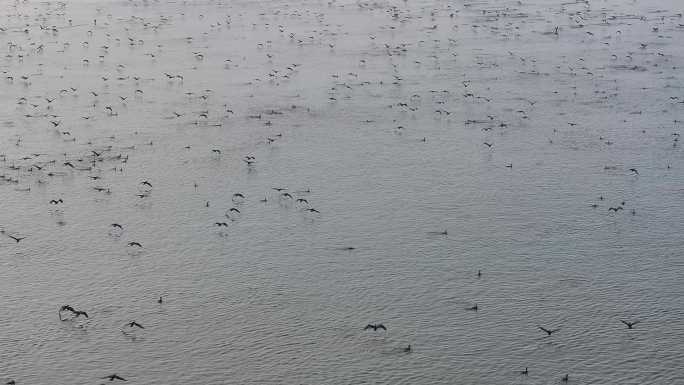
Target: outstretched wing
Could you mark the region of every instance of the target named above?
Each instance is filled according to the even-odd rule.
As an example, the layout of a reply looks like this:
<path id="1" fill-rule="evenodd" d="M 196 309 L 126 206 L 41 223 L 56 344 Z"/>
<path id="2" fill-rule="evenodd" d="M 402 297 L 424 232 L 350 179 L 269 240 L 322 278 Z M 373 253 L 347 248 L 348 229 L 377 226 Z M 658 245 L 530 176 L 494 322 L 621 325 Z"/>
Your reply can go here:
<path id="1" fill-rule="evenodd" d="M 386 331 L 388 329 L 382 324 L 381 324 L 377 325 L 378 330 L 379 329 L 382 329 Z"/>
<path id="2" fill-rule="evenodd" d="M 553 332 L 549 330 L 544 328 L 545 327 L 538 326 L 538 328 L 545 332 L 549 334 Z"/>
<path id="3" fill-rule="evenodd" d="M 371 329 L 375 329 L 375 327 L 373 325 L 369 324 L 363 329 L 366 330 Z"/>

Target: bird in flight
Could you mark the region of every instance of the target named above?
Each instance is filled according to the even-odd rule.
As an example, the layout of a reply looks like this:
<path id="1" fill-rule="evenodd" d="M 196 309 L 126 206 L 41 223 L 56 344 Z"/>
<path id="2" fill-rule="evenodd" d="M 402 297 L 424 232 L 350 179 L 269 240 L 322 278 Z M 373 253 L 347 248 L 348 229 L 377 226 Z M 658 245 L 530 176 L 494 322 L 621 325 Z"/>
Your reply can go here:
<path id="1" fill-rule="evenodd" d="M 560 330 L 560 328 L 556 329 L 547 329 L 543 327 L 539 326 L 538 327 L 539 329 L 545 332 L 550 336 L 554 333 Z"/>
<path id="2" fill-rule="evenodd" d="M 17 242 L 15 243 L 19 243 L 22 240 L 26 238 L 27 237 L 16 237 L 8 234 L 7 236 L 10 238 L 11 238 Z"/>
<path id="3" fill-rule="evenodd" d="M 123 228 L 120 224 L 116 223 L 112 223 L 111 225 L 112 227 L 116 227 L 120 229 L 124 229 Z"/>
<path id="4" fill-rule="evenodd" d="M 128 243 L 128 246 L 136 246 L 142 248 L 142 245 L 138 242 L 133 241 Z"/>
<path id="5" fill-rule="evenodd" d="M 144 329 L 144 327 L 135 321 L 131 321 L 131 322 L 126 324 L 126 326 L 133 328 L 133 327 L 137 327 L 141 329 Z"/>
<path id="6" fill-rule="evenodd" d="M 365 330 L 374 329 L 372 330 L 376 331 L 379 329 L 381 329 L 387 331 L 387 328 L 382 324 L 369 324 L 363 329 Z"/>
<path id="7" fill-rule="evenodd" d="M 101 378 L 104 379 L 109 379 L 109 381 L 119 380 L 124 381 L 129 381 L 121 377 L 116 374 L 111 374 L 111 375 Z"/>
<path id="8" fill-rule="evenodd" d="M 85 311 L 81 311 L 75 310 L 71 312 L 73 313 L 75 317 L 77 317 L 81 315 L 85 316 L 85 318 L 89 318 L 87 313 Z"/>
<path id="9" fill-rule="evenodd" d="M 619 320 L 629 328 L 627 329 L 633 329 L 633 326 L 640 322 L 639 320 L 631 322 L 623 320 Z"/>

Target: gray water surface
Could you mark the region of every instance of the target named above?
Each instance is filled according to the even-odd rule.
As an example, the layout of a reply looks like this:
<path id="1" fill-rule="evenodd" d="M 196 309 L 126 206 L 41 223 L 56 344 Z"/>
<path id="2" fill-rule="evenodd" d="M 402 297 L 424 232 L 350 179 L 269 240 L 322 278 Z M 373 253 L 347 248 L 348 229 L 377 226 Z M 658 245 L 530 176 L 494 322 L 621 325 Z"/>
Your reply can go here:
<path id="1" fill-rule="evenodd" d="M 6 2 L 0 13 L 0 38 L 5 55 L 0 60 L 0 214 L 0 379 L 18 384 L 100 384 L 112 372 L 138 384 L 558 384 L 567 373 L 571 384 L 684 384 L 684 239 L 684 160 L 678 139 L 684 117 L 681 70 L 684 63 L 684 19 L 679 1 L 423 1 L 66 1 L 60 2 Z M 60 322 L 58 308 L 66 303 L 90 315 Z M 362 330 L 369 323 L 384 323 L 388 332 Z M 124 325 L 133 319 L 146 328 L 135 330 Z M 641 321 L 631 331 L 620 320 Z M 548 337 L 538 326 L 561 330 Z"/>

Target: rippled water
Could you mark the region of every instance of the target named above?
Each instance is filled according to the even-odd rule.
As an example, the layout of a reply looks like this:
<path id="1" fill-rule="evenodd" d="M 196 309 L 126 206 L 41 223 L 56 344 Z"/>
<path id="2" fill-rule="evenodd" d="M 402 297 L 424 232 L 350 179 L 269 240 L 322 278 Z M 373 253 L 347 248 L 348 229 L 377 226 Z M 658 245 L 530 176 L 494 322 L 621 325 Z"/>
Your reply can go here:
<path id="1" fill-rule="evenodd" d="M 4 50 L 0 91 L 0 173 L 0 289 L 0 379 L 21 384 L 94 384 L 113 372 L 138 384 L 554 384 L 567 373 L 571 384 L 675 384 L 684 378 L 683 220 L 684 162 L 678 139 L 683 112 L 682 80 L 684 21 L 678 1 L 476 1 L 301 1 L 146 2 L 124 1 L 9 2 L 0 12 Z M 60 322 L 57 312 L 63 303 L 88 312 L 89 317 Z M 384 323 L 388 332 L 363 331 L 367 323 Z M 124 325 L 134 319 L 146 328 L 130 332 Z M 549 338 L 537 326 L 561 329 Z M 640 320 L 631 331 L 619 320 Z"/>

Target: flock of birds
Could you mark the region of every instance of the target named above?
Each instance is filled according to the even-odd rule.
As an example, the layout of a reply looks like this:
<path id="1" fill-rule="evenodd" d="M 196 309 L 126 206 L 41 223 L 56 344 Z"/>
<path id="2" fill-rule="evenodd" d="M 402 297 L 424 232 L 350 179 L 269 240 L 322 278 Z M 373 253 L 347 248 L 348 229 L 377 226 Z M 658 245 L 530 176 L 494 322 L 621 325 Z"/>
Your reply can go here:
<path id="1" fill-rule="evenodd" d="M 208 35 L 229 31 L 237 16 L 199 14 L 203 32 L 183 38 L 182 58 L 189 63 L 186 73 L 164 72 L 164 61 L 176 54 L 167 50 L 158 34 L 174 29 L 174 22 L 185 15 L 117 19 L 102 6 L 91 19 L 70 17 L 74 4 L 66 0 L 41 4 L 37 16 L 26 1 L 16 1 L 0 25 L 0 35 L 8 44 L 3 68 L 4 88 L 15 96 L 9 128 L 29 126 L 38 130 L 2 138 L 4 153 L 0 155 L 0 187 L 33 196 L 46 186 L 73 177 L 84 181 L 95 198 L 135 190 L 126 202 L 131 204 L 154 199 L 153 178 L 141 180 L 136 186 L 123 186 L 110 182 L 127 173 L 127 163 L 140 152 L 154 150 L 160 138 L 151 137 L 142 129 L 129 127 L 114 135 L 98 136 L 90 133 L 99 124 L 115 128 L 119 121 L 136 122 L 136 115 L 163 84 L 188 110 L 164 109 L 153 118 L 186 128 L 220 128 L 234 120 L 269 130 L 238 158 L 246 173 L 254 172 L 260 165 L 254 149 L 278 145 L 287 135 L 277 129 L 280 119 L 292 114 L 311 115 L 316 107 L 298 102 L 276 108 L 239 108 L 234 100 L 217 98 L 215 89 L 186 89 L 212 52 L 201 41 Z M 421 145 L 433 141 L 429 135 L 410 125 L 417 114 L 441 123 L 454 121 L 468 131 L 481 148 L 491 157 L 512 130 L 543 115 L 544 101 L 527 98 L 509 99 L 492 89 L 476 73 L 464 75 L 458 84 L 439 89 L 425 89 L 402 73 L 403 61 L 413 59 L 410 65 L 439 72 L 451 60 L 462 60 L 457 37 L 459 29 L 458 21 L 462 13 L 473 12 L 479 3 L 464 3 L 461 8 L 441 3 L 423 16 L 428 24 L 415 42 L 380 41 L 380 36 L 367 35 L 372 54 L 360 54 L 353 67 L 329 75 L 326 105 L 332 108 L 354 103 L 355 95 L 411 88 L 385 106 L 392 122 L 379 122 L 372 116 L 357 123 L 363 126 L 382 125 L 388 132 Z M 608 83 L 609 71 L 635 73 L 675 65 L 673 55 L 646 41 L 621 52 L 610 50 L 611 44 L 620 39 L 625 20 L 649 23 L 653 40 L 665 30 L 683 30 L 682 13 L 665 13 L 654 16 L 603 14 L 598 23 L 611 32 L 598 32 L 594 1 L 580 0 L 557 4 L 558 13 L 570 23 L 532 32 L 548 42 L 561 44 L 565 35 L 583 31 L 584 40 L 601 41 L 606 47 L 608 65 L 599 68 L 588 64 L 589 58 L 563 58 L 555 68 L 541 69 L 536 56 L 510 51 L 498 59 L 485 56 L 473 58 L 481 69 L 514 68 L 526 77 L 559 76 Z M 321 28 L 311 32 L 265 22 L 252 28 L 266 28 L 275 39 L 257 43 L 258 59 L 274 67 L 270 72 L 248 80 L 242 86 L 255 88 L 296 82 L 307 66 L 305 49 L 313 47 L 334 53 L 344 42 L 344 26 L 327 24 L 323 13 L 290 10 L 290 18 L 313 17 Z M 482 7 L 470 28 L 491 39 L 516 39 L 522 32 L 514 20 L 523 17 L 513 7 Z M 323 214 L 311 203 L 311 188 L 293 189 L 272 186 L 259 203 L 276 202 L 280 207 L 293 208 L 314 219 Z M 389 23 L 381 28 L 390 33 L 417 19 L 405 1 L 382 3 L 361 1 L 345 6 L 368 12 L 380 11 Z M 209 225 L 223 231 L 246 215 L 248 195 L 238 190 L 221 202 L 202 201 L 205 208 L 224 205 Z M 608 199 L 601 193 L 591 207 L 615 216 L 624 210 L 636 216 L 636 207 L 629 207 L 624 198 L 613 198 L 619 203 L 602 206 Z M 31 230 L 16 228 L 10 221 L 0 231 L 15 248 L 31 242 Z M 568 141 L 560 136 L 581 128 L 581 123 L 567 120 L 563 127 L 548 128 L 545 141 L 550 146 Z M 604 165 L 605 173 L 619 173 L 623 179 L 637 180 L 649 172 L 634 165 Z M 622 91 L 618 86 L 596 87 L 590 100 L 596 103 L 607 103 L 619 99 Z M 64 69 L 98 76 L 78 82 L 78 78 L 42 84 L 42 79 Z M 300 63 L 280 62 L 275 52 L 277 44 L 288 44 L 302 52 Z M 209 161 L 219 161 L 235 152 L 206 142 L 200 156 Z M 95 315 L 65 304 L 58 309 L 59 321 L 70 322 Z M 571 102 L 583 91 L 572 85 L 549 92 L 557 101 Z M 63 227 L 63 206 L 69 202 L 69 194 L 45 200 Z M 256 59 L 233 57 L 221 60 L 226 75 Z M 382 62 L 387 76 L 381 80 L 364 78 L 364 71 L 373 63 Z M 125 232 L 127 223 L 112 218 L 109 235 L 119 239 Z M 684 100 L 675 94 L 659 102 L 663 111 L 677 108 Z M 601 135 L 586 145 L 612 146 L 620 139 Z M 668 151 L 678 152 L 679 133 L 675 130 L 668 139 Z M 120 329 L 125 334 L 146 328 L 132 320 Z M 145 249 L 144 240 L 129 238 L 124 243 L 131 249 Z M 384 323 L 368 324 L 363 330 L 388 331 Z M 135 73 L 147 65 L 157 73 L 153 78 Z M 537 326 L 550 338 L 562 329 Z M 66 32 L 80 36 L 80 41 L 65 41 L 60 37 Z M 116 62 L 114 51 L 124 51 L 129 62 Z M 508 159 L 499 165 L 512 171 L 518 166 Z M 197 143 L 171 150 L 181 153 L 193 150 Z M 630 330 L 640 321 L 620 320 Z M 433 54 L 420 58 L 426 47 L 432 44 Z M 102 379 L 128 381 L 114 373 Z M 402 349 L 408 354 L 416 350 L 410 344 Z M 641 116 L 642 110 L 628 112 L 628 116 Z M 476 302 L 465 310 L 479 311 Z M 564 374 L 559 380 L 569 382 L 570 374 Z M 448 236 L 447 229 L 432 234 Z M 138 5 L 148 6 L 157 2 L 144 1 Z M 452 33 L 441 34 L 446 24 Z M 671 164 L 661 164 L 660 169 L 671 169 Z M 122 30 L 113 28 L 118 24 L 128 26 Z M 527 366 L 519 375 L 529 376 Z M 674 120 L 674 130 L 682 122 Z M 328 7 L 339 6 L 333 0 Z"/>

